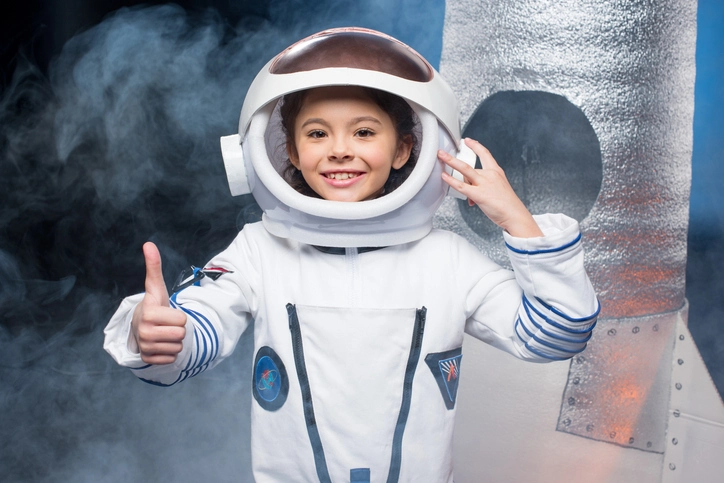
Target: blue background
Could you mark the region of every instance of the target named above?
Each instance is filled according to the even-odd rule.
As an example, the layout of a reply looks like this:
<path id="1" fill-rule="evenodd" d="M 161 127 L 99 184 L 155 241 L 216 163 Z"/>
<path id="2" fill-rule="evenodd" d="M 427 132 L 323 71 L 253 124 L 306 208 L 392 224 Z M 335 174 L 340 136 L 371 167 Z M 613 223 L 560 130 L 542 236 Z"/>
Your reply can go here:
<path id="1" fill-rule="evenodd" d="M 696 59 L 697 69 L 695 92 L 694 136 L 690 209 L 690 218 L 686 293 L 690 304 L 689 327 L 718 389 L 720 394 L 724 393 L 724 269 L 724 161 L 724 13 L 724 3 L 719 0 L 700 0 L 698 6 L 698 23 Z"/>

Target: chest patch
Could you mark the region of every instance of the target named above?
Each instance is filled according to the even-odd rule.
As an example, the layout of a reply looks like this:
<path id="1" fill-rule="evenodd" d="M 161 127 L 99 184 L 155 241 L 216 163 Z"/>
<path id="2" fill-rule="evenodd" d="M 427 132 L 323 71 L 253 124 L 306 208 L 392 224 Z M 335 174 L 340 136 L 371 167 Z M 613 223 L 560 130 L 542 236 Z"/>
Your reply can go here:
<path id="1" fill-rule="evenodd" d="M 282 407 L 287 398 L 289 387 L 289 382 L 284 364 L 280 358 L 272 348 L 264 346 L 257 352 L 254 363 L 253 374 L 253 396 L 263 409 L 274 411 Z"/>
<path id="2" fill-rule="evenodd" d="M 453 409 L 455 404 L 459 381 L 461 360 L 462 356 L 462 347 L 438 353 L 431 353 L 426 356 L 425 361 L 435 378 L 446 406 L 448 410 Z"/>

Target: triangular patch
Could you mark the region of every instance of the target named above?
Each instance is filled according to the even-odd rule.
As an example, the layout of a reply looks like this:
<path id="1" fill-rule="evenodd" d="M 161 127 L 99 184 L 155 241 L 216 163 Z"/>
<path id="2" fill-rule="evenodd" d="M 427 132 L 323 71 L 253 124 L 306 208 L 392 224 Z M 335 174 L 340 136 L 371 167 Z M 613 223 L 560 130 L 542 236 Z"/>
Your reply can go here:
<path id="1" fill-rule="evenodd" d="M 444 352 L 427 354 L 425 361 L 432 372 L 438 385 L 447 409 L 454 409 L 459 382 L 461 361 L 462 355 L 462 347 Z"/>

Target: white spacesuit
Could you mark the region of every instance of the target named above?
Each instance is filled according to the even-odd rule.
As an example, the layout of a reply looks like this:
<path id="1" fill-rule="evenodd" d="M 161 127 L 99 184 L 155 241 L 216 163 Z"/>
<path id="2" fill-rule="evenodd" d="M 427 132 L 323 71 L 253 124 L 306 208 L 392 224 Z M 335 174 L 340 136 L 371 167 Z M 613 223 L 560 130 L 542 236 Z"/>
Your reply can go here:
<path id="1" fill-rule="evenodd" d="M 242 332 L 254 320 L 252 455 L 254 478 L 259 482 L 374 482 L 379 481 L 452 482 L 452 437 L 464 332 L 523 359 L 540 362 L 566 359 L 584 349 L 600 308 L 585 272 L 578 224 L 561 214 L 535 217 L 545 237 L 522 239 L 504 234 L 514 271 L 502 269 L 458 235 L 431 228 L 432 215 L 446 193 L 436 152 L 440 146 L 456 155 L 460 139 L 456 104 L 446 85 L 421 57 L 399 42 L 381 34 L 361 29 L 335 29 L 305 39 L 270 61 L 252 85 L 242 111 L 239 135 L 221 139 L 233 192 L 251 191 L 264 211 L 263 221 L 245 226 L 229 247 L 211 261 L 170 298 L 173 306 L 187 313 L 187 329 L 182 351 L 173 365 L 147 365 L 128 345 L 132 313 L 142 294 L 126 298 L 106 328 L 105 350 L 144 381 L 169 386 L 214 366 L 232 352 Z M 411 175 L 398 189 L 375 200 L 347 203 L 308 198 L 292 190 L 281 177 L 272 152 L 276 99 L 288 92 L 319 85 L 363 85 L 393 92 L 409 101 L 420 119 L 422 139 L 419 160 Z M 398 55 L 410 61 L 422 78 L 402 78 L 369 60 Z M 336 48 L 354 52 L 360 44 L 361 64 L 334 65 Z M 305 68 L 306 57 L 330 64 Z"/>

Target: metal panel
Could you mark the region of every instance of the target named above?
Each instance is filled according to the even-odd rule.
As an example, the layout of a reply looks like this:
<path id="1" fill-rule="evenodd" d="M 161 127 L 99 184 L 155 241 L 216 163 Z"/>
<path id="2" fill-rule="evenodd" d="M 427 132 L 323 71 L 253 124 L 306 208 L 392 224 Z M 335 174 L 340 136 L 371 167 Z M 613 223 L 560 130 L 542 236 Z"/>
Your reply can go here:
<path id="1" fill-rule="evenodd" d="M 572 359 L 567 383 L 563 396 L 557 430 L 593 439 L 647 451 L 663 453 L 665 448 L 665 437 L 669 400 L 674 327 L 680 316 L 678 312 L 632 319 L 618 319 L 600 320 L 587 349 L 584 353 Z"/>

